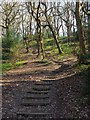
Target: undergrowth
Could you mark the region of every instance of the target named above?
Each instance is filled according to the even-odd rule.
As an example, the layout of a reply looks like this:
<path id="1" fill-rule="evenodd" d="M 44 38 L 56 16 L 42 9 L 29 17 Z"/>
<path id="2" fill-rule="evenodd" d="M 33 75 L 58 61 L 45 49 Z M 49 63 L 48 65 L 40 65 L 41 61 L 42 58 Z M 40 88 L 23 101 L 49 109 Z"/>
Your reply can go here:
<path id="1" fill-rule="evenodd" d="M 78 63 L 74 66 L 76 71 L 77 71 L 78 75 L 84 78 L 85 80 L 85 85 L 82 92 L 84 98 L 87 98 L 86 101 L 87 104 L 90 105 L 90 64 L 86 65 L 84 64 L 80 64 Z"/>

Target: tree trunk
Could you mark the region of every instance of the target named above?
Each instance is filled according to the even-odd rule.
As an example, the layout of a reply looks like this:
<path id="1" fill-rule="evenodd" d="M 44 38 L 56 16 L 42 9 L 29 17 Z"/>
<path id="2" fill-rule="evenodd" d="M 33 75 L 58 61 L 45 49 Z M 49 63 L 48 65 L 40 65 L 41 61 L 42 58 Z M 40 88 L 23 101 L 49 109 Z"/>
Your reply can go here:
<path id="1" fill-rule="evenodd" d="M 70 38 L 71 34 L 71 28 L 69 24 L 68 22 L 66 26 L 67 26 L 67 31 L 68 43 L 71 41 L 71 36 Z"/>
<path id="2" fill-rule="evenodd" d="M 40 38 L 39 32 L 39 28 L 37 24 L 37 34 L 36 32 L 37 36 L 36 34 L 37 47 L 38 53 L 37 58 L 40 54 L 40 50 L 39 43 L 39 36 Z"/>
<path id="3" fill-rule="evenodd" d="M 85 50 L 84 37 L 84 35 L 82 27 L 82 23 L 79 9 L 80 9 L 80 2 L 76 2 L 76 9 L 75 13 L 76 17 L 76 21 L 78 33 L 79 40 L 80 50 L 80 54 L 85 54 L 86 53 Z"/>
<path id="4" fill-rule="evenodd" d="M 37 9 L 36 21 L 37 23 L 37 39 L 36 37 L 38 49 L 38 53 L 37 58 L 40 54 L 40 45 L 41 33 L 41 29 L 40 25 L 39 14 L 40 2 L 39 3 Z"/>
<path id="5" fill-rule="evenodd" d="M 43 58 L 44 60 L 45 57 L 43 44 L 43 39 L 42 37 L 40 42 L 41 46 L 41 50 Z"/>
<path id="6" fill-rule="evenodd" d="M 32 34 L 32 16 L 30 14 L 30 34 Z"/>
<path id="7" fill-rule="evenodd" d="M 55 42 L 59 53 L 60 55 L 62 52 L 59 45 L 58 40 L 57 40 L 55 31 L 53 27 L 50 23 L 52 21 L 49 21 L 47 15 L 48 17 L 47 12 L 47 8 L 46 4 L 44 4 L 45 8 L 45 16 L 49 27 L 51 31 Z"/>
<path id="8" fill-rule="evenodd" d="M 90 53 L 90 15 L 88 15 L 88 50 Z"/>
<path id="9" fill-rule="evenodd" d="M 49 22 L 47 23 L 49 23 L 49 27 L 51 31 L 56 44 L 58 49 L 59 54 L 63 53 L 62 52 L 59 46 L 58 40 L 57 40 L 55 32 Z"/>
<path id="10" fill-rule="evenodd" d="M 67 0 L 67 5 L 66 9 L 67 17 L 66 23 L 67 31 L 68 43 L 71 41 L 71 37 L 70 39 L 71 33 L 71 28 L 70 17 L 69 6 L 69 2 Z"/>
<path id="11" fill-rule="evenodd" d="M 90 3 L 90 2 L 86 3 L 89 5 L 87 5 L 88 9 L 88 50 L 90 53 L 90 11 L 89 13 L 90 9 L 90 5 L 89 7 Z"/>
<path id="12" fill-rule="evenodd" d="M 63 23 L 62 19 L 61 18 L 61 22 L 62 30 L 63 36 L 65 36 L 65 33 Z"/>

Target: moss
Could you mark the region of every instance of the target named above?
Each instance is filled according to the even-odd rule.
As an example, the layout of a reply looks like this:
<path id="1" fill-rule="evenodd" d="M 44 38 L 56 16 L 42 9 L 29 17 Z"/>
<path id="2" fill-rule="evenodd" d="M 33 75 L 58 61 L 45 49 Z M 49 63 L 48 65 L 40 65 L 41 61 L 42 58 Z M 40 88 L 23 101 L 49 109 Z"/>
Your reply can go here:
<path id="1" fill-rule="evenodd" d="M 21 66 L 27 63 L 27 61 L 16 61 L 18 62 L 14 62 L 16 63 L 14 64 L 7 62 L 5 64 L 5 62 L 0 65 L 0 70 L 1 68 L 2 72 L 4 72 L 8 70 L 13 69 L 19 66 Z"/>
<path id="2" fill-rule="evenodd" d="M 19 61 L 15 63 L 15 66 L 19 66 L 23 65 L 27 63 L 27 61 Z"/>

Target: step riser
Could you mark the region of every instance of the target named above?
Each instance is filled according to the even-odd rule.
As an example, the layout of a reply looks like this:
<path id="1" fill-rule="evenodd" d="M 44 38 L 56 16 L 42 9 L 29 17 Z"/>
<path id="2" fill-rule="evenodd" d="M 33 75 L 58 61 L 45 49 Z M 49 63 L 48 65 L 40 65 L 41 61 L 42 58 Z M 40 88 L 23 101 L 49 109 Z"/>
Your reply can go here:
<path id="1" fill-rule="evenodd" d="M 37 92 L 34 91 L 32 92 L 28 92 L 26 93 L 33 94 L 48 94 L 48 91 L 44 92 L 46 91 L 35 91 Z"/>
<path id="2" fill-rule="evenodd" d="M 27 118 L 25 117 L 32 118 L 48 118 L 46 117 L 51 118 L 52 118 L 52 114 L 48 114 L 50 115 L 46 114 L 48 115 L 44 114 L 43 115 L 41 114 L 42 115 L 38 114 L 33 114 L 35 115 L 31 114 L 32 115 L 28 114 L 17 114 L 18 117 L 23 117 Z"/>
<path id="3" fill-rule="evenodd" d="M 23 97 L 25 98 L 21 98 L 24 99 L 49 99 L 49 97 Z"/>
<path id="4" fill-rule="evenodd" d="M 51 86 L 53 84 L 43 83 L 35 83 L 36 86 L 44 86 L 42 87 L 47 86 Z"/>
<path id="5" fill-rule="evenodd" d="M 44 89 L 42 88 L 33 88 L 33 90 L 38 91 L 49 91 L 51 89 L 49 88 Z"/>
<path id="6" fill-rule="evenodd" d="M 24 103 L 20 105 L 25 106 L 46 106 L 51 104 L 49 103 L 43 104 L 45 103 L 41 104 L 34 104 L 26 103 L 28 104 Z"/>

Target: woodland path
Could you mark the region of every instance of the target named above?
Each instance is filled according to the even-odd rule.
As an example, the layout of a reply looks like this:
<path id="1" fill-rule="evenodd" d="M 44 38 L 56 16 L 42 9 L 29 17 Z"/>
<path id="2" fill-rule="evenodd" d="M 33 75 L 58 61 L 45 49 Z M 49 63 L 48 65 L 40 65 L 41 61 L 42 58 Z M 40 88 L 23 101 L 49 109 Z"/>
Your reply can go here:
<path id="1" fill-rule="evenodd" d="M 38 59 L 36 59 L 32 56 L 33 57 L 27 57 L 27 63 L 22 66 L 18 68 L 7 71 L 3 76 L 2 83 L 2 115 L 3 119 L 6 118 L 14 120 L 15 119 L 19 118 L 27 120 L 30 118 L 30 120 L 34 118 L 42 120 L 45 118 L 49 119 L 51 118 L 55 119 L 66 118 L 66 119 L 71 118 L 80 118 L 83 120 L 90 118 L 89 113 L 89 108 L 87 104 L 85 103 L 85 99 L 82 95 L 82 90 L 85 84 L 85 80 L 81 76 L 77 75 L 74 69 L 73 68 L 74 63 L 75 65 L 76 59 L 74 58 L 65 58 L 62 63 L 52 59 L 51 62 L 38 62 Z"/>

